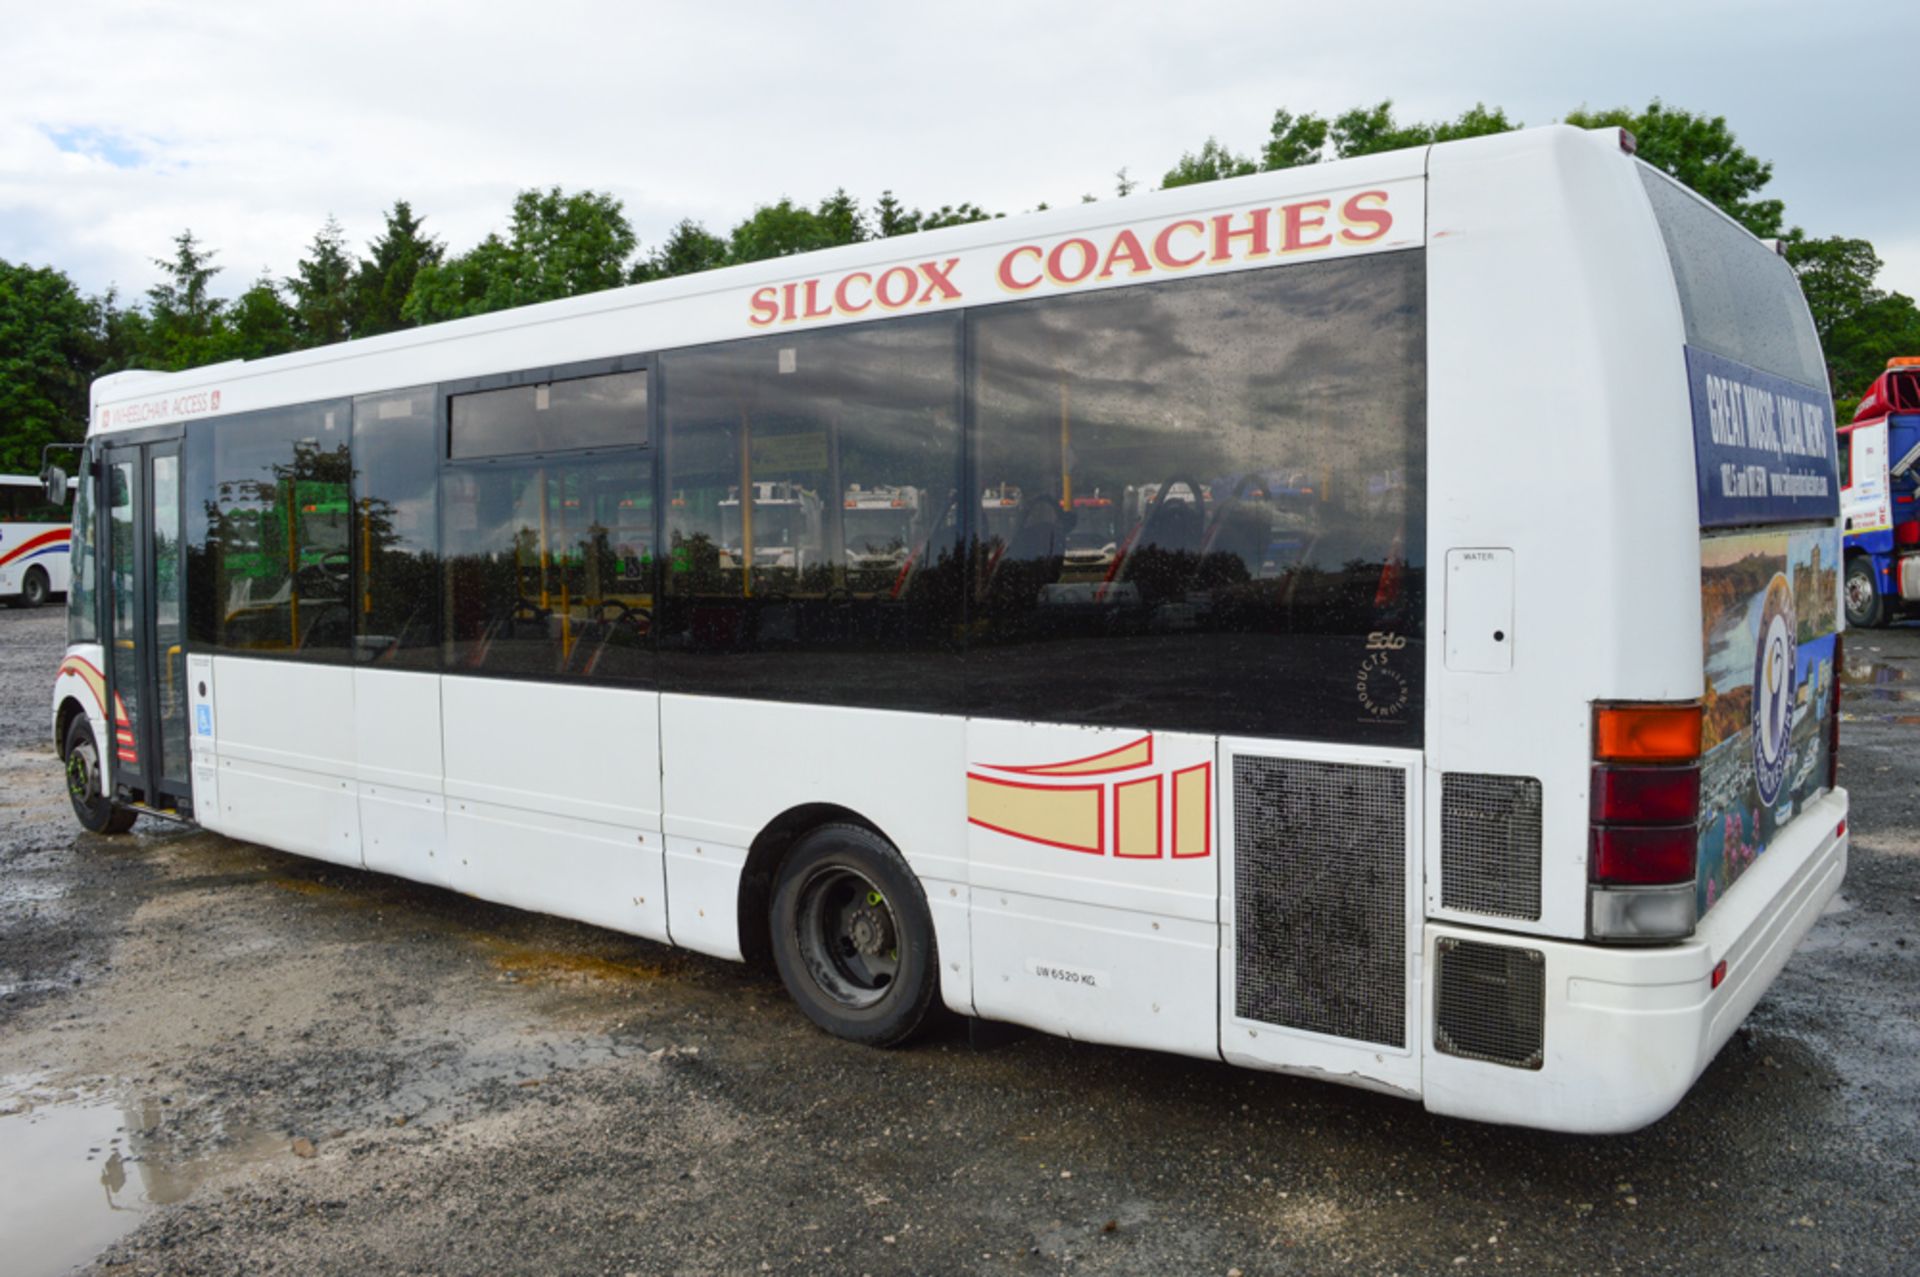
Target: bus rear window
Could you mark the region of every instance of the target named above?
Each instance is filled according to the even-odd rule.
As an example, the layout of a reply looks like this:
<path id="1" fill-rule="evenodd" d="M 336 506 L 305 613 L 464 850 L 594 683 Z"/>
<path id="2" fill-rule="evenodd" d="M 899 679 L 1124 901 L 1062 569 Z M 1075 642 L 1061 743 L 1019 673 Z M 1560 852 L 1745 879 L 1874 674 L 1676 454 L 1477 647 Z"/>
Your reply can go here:
<path id="1" fill-rule="evenodd" d="M 1688 344 L 1810 387 L 1827 388 L 1827 379 L 1818 344 L 1795 276 L 1789 264 L 1732 220 L 1654 168 L 1641 163 L 1638 168 L 1666 246 L 1682 308 Z"/>

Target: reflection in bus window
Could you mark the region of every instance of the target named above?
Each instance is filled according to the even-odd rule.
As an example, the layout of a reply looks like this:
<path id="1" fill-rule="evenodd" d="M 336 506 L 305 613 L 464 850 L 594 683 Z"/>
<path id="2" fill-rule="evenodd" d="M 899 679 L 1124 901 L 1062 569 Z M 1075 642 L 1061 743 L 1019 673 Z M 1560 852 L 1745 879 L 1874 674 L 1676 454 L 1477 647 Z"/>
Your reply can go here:
<path id="1" fill-rule="evenodd" d="M 445 473 L 442 489 L 446 567 L 446 664 L 449 670 L 633 681 L 647 677 L 646 655 L 652 626 L 654 558 L 651 456 L 641 452 L 559 462 L 461 467 Z"/>
<path id="2" fill-rule="evenodd" d="M 961 585 L 958 559 L 959 323 L 952 315 L 729 343 L 663 357 L 662 399 L 667 431 L 667 569 L 659 653 L 676 685 L 688 691 L 927 709 L 958 708 Z"/>
<path id="3" fill-rule="evenodd" d="M 355 401 L 353 431 L 353 543 L 360 579 L 354 604 L 354 649 L 357 660 L 408 669 L 436 669 L 439 659 L 438 450 L 434 426 L 435 389 L 425 388 L 361 397 Z"/>
<path id="4" fill-rule="evenodd" d="M 1346 739 L 1358 723 L 1383 742 L 1418 744 L 1424 517 L 1420 499 L 1424 408 L 1423 266 L 1419 254 L 1384 254 L 1287 269 L 1017 303 L 969 312 L 981 519 L 971 568 L 975 610 L 968 680 L 970 710 L 997 717 Z M 1371 697 L 1356 681 L 1371 656 Z"/>
<path id="5" fill-rule="evenodd" d="M 190 447 L 189 465 L 211 464 L 213 483 L 191 482 L 191 490 L 213 496 L 188 519 L 190 545 L 191 633 L 196 644 L 228 651 L 298 651 L 310 659 L 343 659 L 350 649 L 353 629 L 351 598 L 353 557 L 349 512 L 349 408 L 344 402 L 273 410 L 225 422 L 213 433 L 210 462 L 204 461 L 207 449 Z"/>

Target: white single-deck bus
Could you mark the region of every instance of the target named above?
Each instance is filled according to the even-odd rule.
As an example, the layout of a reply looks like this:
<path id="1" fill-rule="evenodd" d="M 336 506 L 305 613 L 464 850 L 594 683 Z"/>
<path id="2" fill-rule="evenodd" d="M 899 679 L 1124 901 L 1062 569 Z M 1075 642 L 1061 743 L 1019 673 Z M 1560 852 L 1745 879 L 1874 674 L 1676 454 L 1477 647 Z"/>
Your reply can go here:
<path id="1" fill-rule="evenodd" d="M 878 1045 L 905 1040 L 931 1008 L 1400 1093 L 1444 1114 L 1573 1131 L 1627 1131 L 1668 1112 L 1760 997 L 1842 880 L 1848 803 L 1833 774 L 1840 561 L 1830 398 L 1806 305 L 1776 252 L 1633 156 L 1627 136 L 1557 127 L 1251 176 L 716 271 L 265 360 L 97 382 L 75 526 L 82 556 L 52 717 L 81 821 L 112 830 L 149 811 L 276 847 L 732 958 L 770 953 L 799 1007 L 827 1031 Z"/>
<path id="2" fill-rule="evenodd" d="M 69 517 L 62 503 L 49 502 L 42 480 L 28 475 L 0 475 L 0 599 L 17 606 L 35 608 L 68 591 L 70 566 Z"/>

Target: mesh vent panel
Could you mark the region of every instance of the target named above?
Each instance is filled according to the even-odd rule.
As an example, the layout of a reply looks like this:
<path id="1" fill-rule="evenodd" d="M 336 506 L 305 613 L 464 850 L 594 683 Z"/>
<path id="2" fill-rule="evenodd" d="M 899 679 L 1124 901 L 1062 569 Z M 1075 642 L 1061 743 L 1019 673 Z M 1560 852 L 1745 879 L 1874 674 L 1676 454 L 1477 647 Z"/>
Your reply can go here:
<path id="1" fill-rule="evenodd" d="M 1240 756 L 1234 759 L 1236 980 L 1235 1011 L 1240 1018 L 1383 1045 L 1405 1046 L 1406 888 L 1405 774 L 1394 768 Z"/>
<path id="2" fill-rule="evenodd" d="M 1441 890 L 1444 907 L 1516 919 L 1540 919 L 1541 828 L 1541 785 L 1537 779 L 1513 776 L 1446 774 L 1442 786 Z"/>
<path id="3" fill-rule="evenodd" d="M 1544 957 L 1540 951 L 1442 937 L 1437 943 L 1437 1004 L 1435 1046 L 1445 1054 L 1526 1069 L 1541 1069 L 1544 1055 Z"/>

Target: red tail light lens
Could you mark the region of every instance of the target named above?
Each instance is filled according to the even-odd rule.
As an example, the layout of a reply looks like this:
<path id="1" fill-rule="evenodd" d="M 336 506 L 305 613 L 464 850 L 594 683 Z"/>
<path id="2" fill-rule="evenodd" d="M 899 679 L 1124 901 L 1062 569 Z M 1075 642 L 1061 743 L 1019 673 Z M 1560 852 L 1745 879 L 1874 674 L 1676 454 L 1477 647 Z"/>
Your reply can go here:
<path id="1" fill-rule="evenodd" d="M 1592 832 L 1591 878 L 1607 885 L 1652 886 L 1692 882 L 1696 872 L 1696 842 L 1693 824 L 1661 827 L 1595 827 Z"/>
<path id="2" fill-rule="evenodd" d="M 1700 796 L 1700 772 L 1698 766 L 1674 767 L 1630 767 L 1599 765 L 1593 768 L 1591 790 L 1591 820 L 1596 823 L 1619 823 L 1639 825 L 1675 825 L 1697 820 Z"/>

